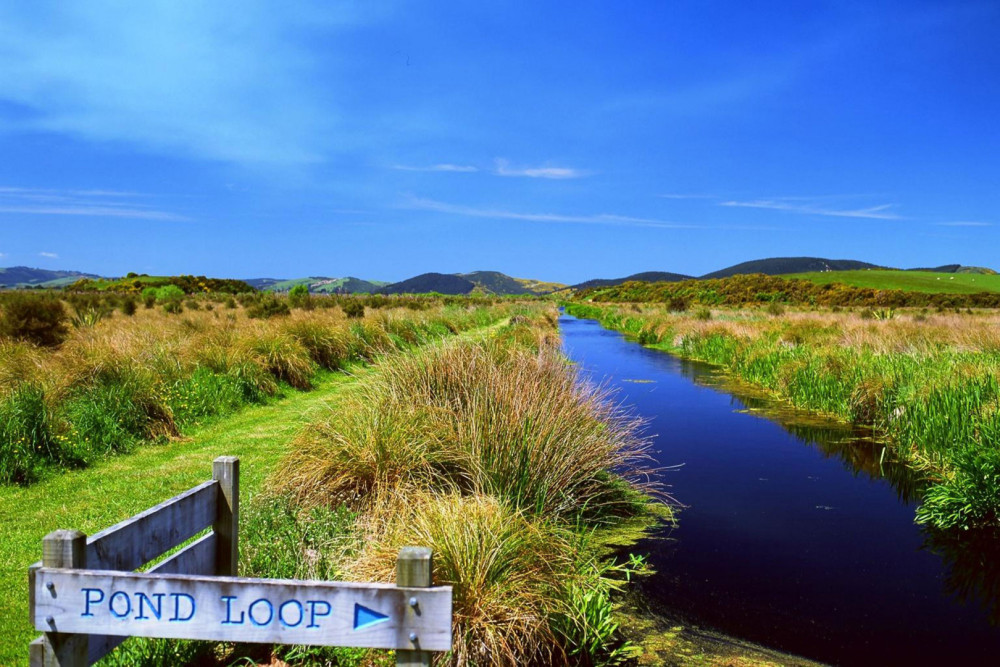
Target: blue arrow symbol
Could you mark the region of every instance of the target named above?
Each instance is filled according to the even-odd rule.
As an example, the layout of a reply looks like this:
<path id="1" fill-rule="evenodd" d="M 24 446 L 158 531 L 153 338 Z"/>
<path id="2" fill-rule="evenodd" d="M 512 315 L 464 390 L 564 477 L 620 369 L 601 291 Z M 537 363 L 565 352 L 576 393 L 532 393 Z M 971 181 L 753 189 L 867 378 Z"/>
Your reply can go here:
<path id="1" fill-rule="evenodd" d="M 354 611 L 354 631 L 363 628 L 388 620 L 389 616 L 380 613 L 355 602 Z"/>

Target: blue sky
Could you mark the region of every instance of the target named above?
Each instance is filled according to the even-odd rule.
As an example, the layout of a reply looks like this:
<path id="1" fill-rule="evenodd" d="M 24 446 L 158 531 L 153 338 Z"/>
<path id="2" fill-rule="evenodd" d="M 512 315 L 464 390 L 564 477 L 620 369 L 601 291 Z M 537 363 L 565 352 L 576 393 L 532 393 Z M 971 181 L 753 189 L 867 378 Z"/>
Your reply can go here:
<path id="1" fill-rule="evenodd" d="M 1000 48 L 1000 2 L 582 2 L 236 2 L 93 0 L 83 3 L 14 0 L 0 6 L 0 264 L 75 269 L 116 276 L 130 271 L 239 277 L 325 275 L 398 280 L 426 271 L 500 270 L 514 275 L 569 282 L 656 269 L 699 274 L 752 258 L 800 255 L 853 258 L 902 267 L 958 263 L 1000 267 Z"/>

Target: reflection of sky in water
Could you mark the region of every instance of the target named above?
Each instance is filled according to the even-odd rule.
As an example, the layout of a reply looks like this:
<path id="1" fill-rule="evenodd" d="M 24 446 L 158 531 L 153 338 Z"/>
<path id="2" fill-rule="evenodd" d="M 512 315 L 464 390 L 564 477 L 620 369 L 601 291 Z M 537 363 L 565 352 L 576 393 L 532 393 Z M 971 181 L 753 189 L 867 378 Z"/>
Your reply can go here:
<path id="1" fill-rule="evenodd" d="M 991 537 L 977 543 L 929 538 L 912 521 L 919 488 L 903 467 L 881 460 L 882 447 L 848 428 L 789 411 L 778 415 L 782 424 L 759 416 L 775 404 L 748 395 L 738 398 L 720 389 L 720 377 L 709 368 L 627 342 L 618 334 L 602 329 L 597 322 L 562 318 L 565 352 L 595 381 L 604 381 L 618 390 L 617 399 L 648 419 L 660 465 L 684 465 L 665 475 L 671 494 L 686 506 L 671 540 L 653 539 L 642 544 L 659 574 L 642 585 L 648 595 L 701 623 L 778 648 L 841 664 L 882 664 L 973 663 L 994 659 L 1000 649 L 1000 630 L 991 627 L 981 602 L 997 599 L 997 541 Z"/>

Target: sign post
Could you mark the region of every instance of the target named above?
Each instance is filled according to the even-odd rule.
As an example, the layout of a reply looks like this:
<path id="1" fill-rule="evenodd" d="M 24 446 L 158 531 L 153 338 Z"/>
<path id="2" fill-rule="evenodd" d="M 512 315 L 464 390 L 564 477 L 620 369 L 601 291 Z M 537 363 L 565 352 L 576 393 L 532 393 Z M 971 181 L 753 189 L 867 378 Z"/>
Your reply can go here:
<path id="1" fill-rule="evenodd" d="M 29 569 L 31 623 L 45 634 L 30 645 L 31 667 L 82 667 L 94 663 L 129 636 L 263 643 L 397 649 L 397 665 L 430 665 L 430 652 L 451 650 L 452 588 L 431 586 L 431 550 L 423 547 L 404 547 L 397 558 L 397 584 L 236 578 L 239 459 L 221 456 L 213 465 L 213 479 L 88 539 L 78 531 L 57 531 L 44 538 L 44 559 Z M 193 542 L 147 572 L 130 572 L 209 527 L 214 531 Z"/>

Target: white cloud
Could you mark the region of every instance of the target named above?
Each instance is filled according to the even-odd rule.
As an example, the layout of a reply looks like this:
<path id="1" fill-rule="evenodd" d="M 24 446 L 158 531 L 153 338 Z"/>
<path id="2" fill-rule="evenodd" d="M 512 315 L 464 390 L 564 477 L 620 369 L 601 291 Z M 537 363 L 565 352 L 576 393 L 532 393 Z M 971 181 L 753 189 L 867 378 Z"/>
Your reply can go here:
<path id="1" fill-rule="evenodd" d="M 549 213 L 530 213 L 488 208 L 480 208 L 453 204 L 420 198 L 412 198 L 403 206 L 410 209 L 427 210 L 467 217 L 516 220 L 534 222 L 568 224 L 583 224 L 646 227 L 673 229 L 682 229 L 699 228 L 695 225 L 679 224 L 661 220 L 612 214 L 572 215 Z"/>
<path id="2" fill-rule="evenodd" d="M 808 198 L 783 198 L 777 199 L 742 201 L 725 201 L 719 202 L 719 206 L 764 209 L 803 214 L 836 217 L 857 218 L 887 220 L 899 220 L 903 218 L 892 211 L 893 204 L 885 204 L 863 208 L 851 209 L 838 209 L 822 205 L 815 202 L 810 203 Z"/>
<path id="3" fill-rule="evenodd" d="M 42 257 L 52 259 L 58 259 L 59 255 L 55 253 L 42 251 L 42 252 L 37 253 Z"/>
<path id="4" fill-rule="evenodd" d="M 417 166 L 393 165 L 393 169 L 404 171 L 425 172 L 451 172 L 466 173 L 477 172 L 478 168 L 474 166 L 444 163 L 423 167 Z"/>
<path id="5" fill-rule="evenodd" d="M 317 162 L 344 142 L 343 134 L 335 131 L 344 120 L 330 92 L 342 83 L 348 69 L 322 62 L 311 47 L 322 33 L 325 42 L 334 42 L 344 30 L 385 11 L 365 3 L 291 3 L 277 8 L 265 0 L 218 1 L 174 0 L 144 3 L 140 6 L 119 0 L 93 0 L 83 3 L 0 3 L 0 98 L 29 111 L 20 118 L 6 122 L 11 131 L 56 132 L 96 142 L 126 142 L 154 152 L 244 164 Z"/>
<path id="6" fill-rule="evenodd" d="M 27 188 L 0 186 L 0 214 L 11 214 L 124 218 L 160 221 L 187 221 L 191 218 L 167 211 L 160 210 L 136 200 L 146 196 L 140 193 L 105 190 L 60 190 L 40 188 Z"/>
<path id="7" fill-rule="evenodd" d="M 512 177 L 522 177 L 552 179 L 559 180 L 581 178 L 591 174 L 587 171 L 573 168 L 548 166 L 544 167 L 511 167 L 507 160 L 497 158 L 495 162 L 496 168 L 494 173 L 499 176 Z"/>

